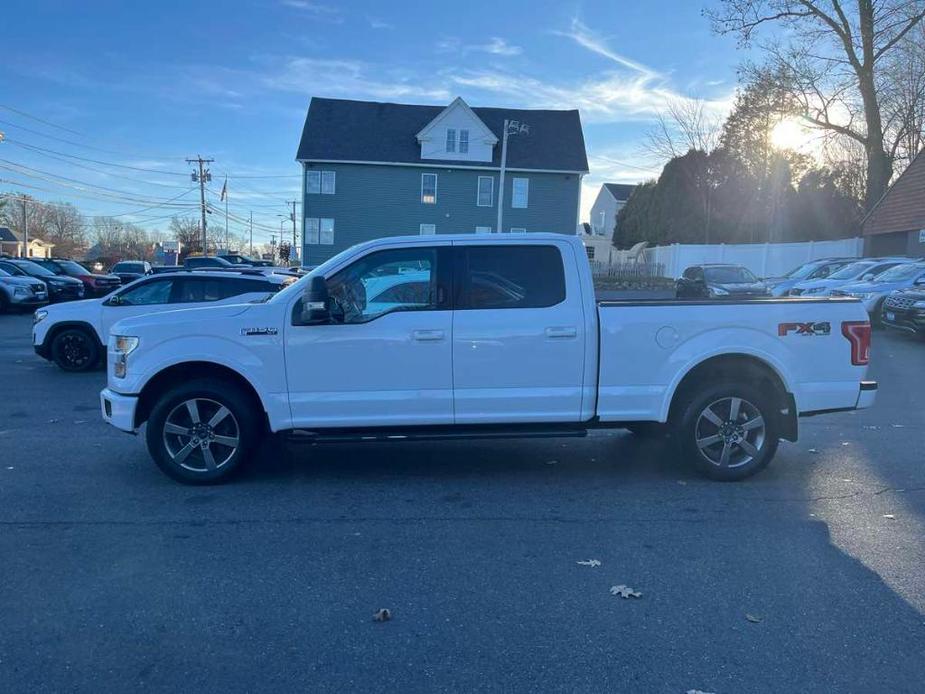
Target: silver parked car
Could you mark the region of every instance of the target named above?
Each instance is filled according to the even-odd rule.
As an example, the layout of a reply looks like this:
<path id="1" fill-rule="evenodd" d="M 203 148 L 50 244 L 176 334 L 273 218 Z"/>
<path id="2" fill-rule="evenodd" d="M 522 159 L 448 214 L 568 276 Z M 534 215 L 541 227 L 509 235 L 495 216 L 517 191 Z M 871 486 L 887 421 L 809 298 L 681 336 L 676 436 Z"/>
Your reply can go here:
<path id="1" fill-rule="evenodd" d="M 14 276 L 0 268 L 0 314 L 10 310 L 30 310 L 48 303 L 49 299 L 47 287 L 44 282 L 36 278 L 30 277 Z"/>

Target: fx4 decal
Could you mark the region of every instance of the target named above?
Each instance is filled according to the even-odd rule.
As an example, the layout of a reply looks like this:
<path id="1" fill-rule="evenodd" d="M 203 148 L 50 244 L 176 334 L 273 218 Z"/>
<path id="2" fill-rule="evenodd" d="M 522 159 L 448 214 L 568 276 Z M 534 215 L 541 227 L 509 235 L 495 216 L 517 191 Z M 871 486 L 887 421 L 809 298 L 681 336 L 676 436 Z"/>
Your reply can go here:
<path id="1" fill-rule="evenodd" d="M 807 336 L 830 335 L 831 331 L 831 326 L 829 322 L 813 322 L 797 323 L 780 323 L 778 327 L 778 336 L 786 336 L 792 334 Z"/>

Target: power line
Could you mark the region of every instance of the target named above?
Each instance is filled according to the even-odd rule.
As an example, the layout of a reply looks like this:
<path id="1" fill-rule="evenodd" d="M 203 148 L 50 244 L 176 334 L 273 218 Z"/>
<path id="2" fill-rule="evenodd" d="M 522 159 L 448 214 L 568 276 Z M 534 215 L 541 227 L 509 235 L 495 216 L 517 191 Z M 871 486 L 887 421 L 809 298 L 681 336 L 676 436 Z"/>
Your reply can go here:
<path id="1" fill-rule="evenodd" d="M 131 170 L 149 173 L 154 173 L 162 175 L 179 176 L 185 177 L 189 174 L 154 169 L 122 164 L 93 159 L 49 149 L 27 143 L 17 140 L 12 140 L 7 137 L 4 142 L 16 145 L 25 148 L 42 152 L 54 154 L 76 160 Z"/>
<path id="2" fill-rule="evenodd" d="M 48 126 L 71 133 L 78 136 L 85 137 L 83 133 L 77 131 L 54 123 L 43 119 L 7 105 L 0 104 L 0 109 L 4 109 L 22 116 L 36 121 Z"/>

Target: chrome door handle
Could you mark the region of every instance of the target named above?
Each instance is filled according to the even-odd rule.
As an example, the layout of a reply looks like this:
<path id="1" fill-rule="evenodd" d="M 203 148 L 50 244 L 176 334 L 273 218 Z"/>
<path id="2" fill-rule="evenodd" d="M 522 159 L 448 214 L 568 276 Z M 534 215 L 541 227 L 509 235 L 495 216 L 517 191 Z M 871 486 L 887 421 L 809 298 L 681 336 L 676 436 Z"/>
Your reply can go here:
<path id="1" fill-rule="evenodd" d="M 546 338 L 572 338 L 576 337 L 578 332 L 576 327 L 550 327 L 545 329 Z"/>
<path id="2" fill-rule="evenodd" d="M 414 340 L 423 342 L 442 341 L 445 336 L 445 332 L 442 330 L 413 330 L 412 335 Z"/>

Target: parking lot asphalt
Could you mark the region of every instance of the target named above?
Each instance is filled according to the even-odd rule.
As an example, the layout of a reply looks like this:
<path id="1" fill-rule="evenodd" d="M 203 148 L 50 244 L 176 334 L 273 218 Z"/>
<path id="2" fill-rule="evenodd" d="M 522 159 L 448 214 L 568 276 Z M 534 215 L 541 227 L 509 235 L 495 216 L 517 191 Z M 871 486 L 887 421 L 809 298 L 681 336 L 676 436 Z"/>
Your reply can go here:
<path id="1" fill-rule="evenodd" d="M 348 445 L 312 447 L 269 441 L 256 464 L 229 485 L 211 488 L 184 487 L 164 477 L 149 460 L 142 440 L 104 426 L 97 409 L 104 373 L 66 374 L 32 354 L 29 316 L 0 317 L 0 691 L 386 691 L 921 692 L 925 670 L 925 343 L 900 335 L 875 333 L 871 374 L 882 386 L 873 410 L 801 420 L 801 441 L 783 444 L 772 466 L 753 479 L 732 485 L 704 481 L 677 461 L 665 444 L 602 431 L 585 439 Z M 643 593 L 639 599 L 613 596 L 610 587 L 623 584 Z M 393 620 L 377 624 L 371 617 L 378 608 L 390 608 Z"/>

